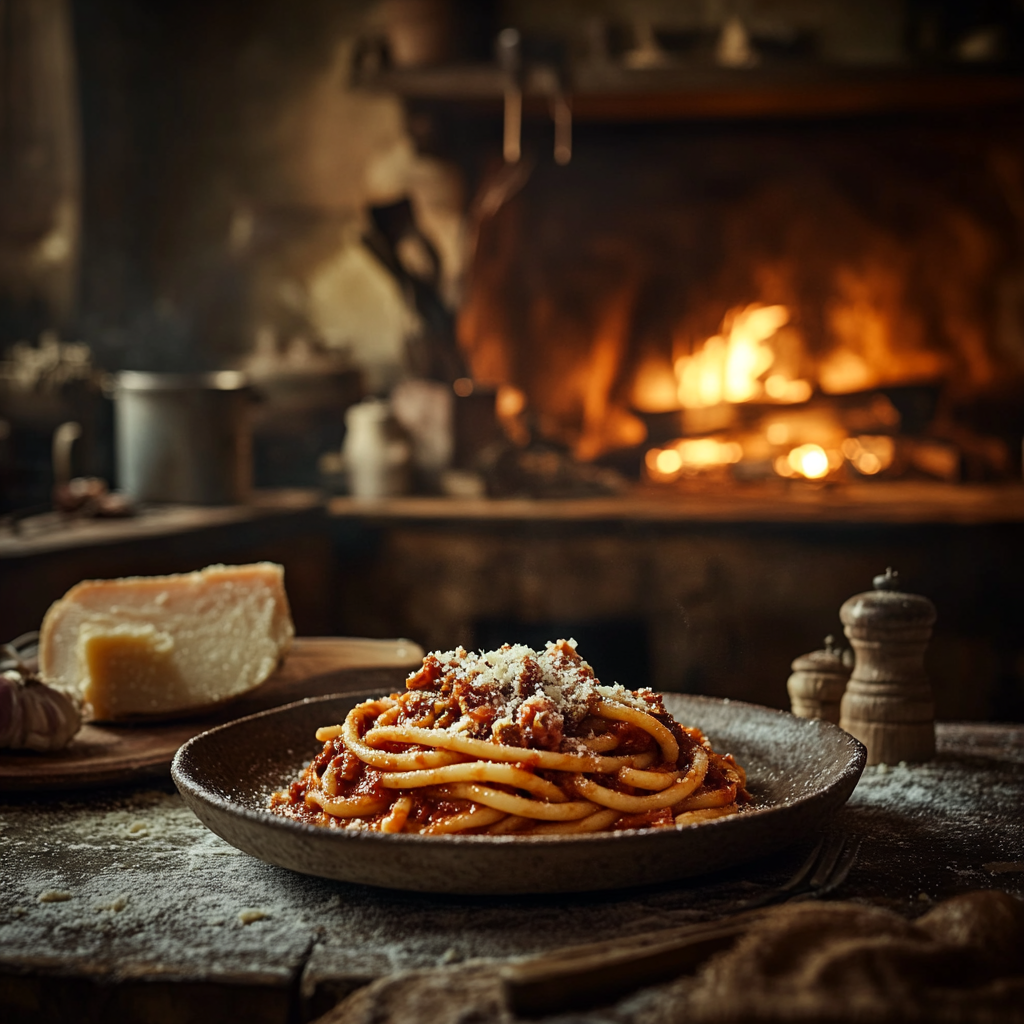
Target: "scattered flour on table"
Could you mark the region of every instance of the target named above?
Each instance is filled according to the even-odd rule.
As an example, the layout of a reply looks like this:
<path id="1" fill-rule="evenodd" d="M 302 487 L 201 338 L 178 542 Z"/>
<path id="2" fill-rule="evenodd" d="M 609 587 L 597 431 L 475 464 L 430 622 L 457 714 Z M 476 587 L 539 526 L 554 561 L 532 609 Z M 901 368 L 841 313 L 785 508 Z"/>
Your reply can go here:
<path id="1" fill-rule="evenodd" d="M 139 969 L 148 964 L 209 976 L 238 970 L 294 970 L 316 936 L 318 920 L 309 900 L 293 899 L 294 876 L 243 855 L 207 830 L 174 793 L 146 791 L 59 803 L 40 801 L 28 815 L 22 807 L 0 807 L 0 820 L 7 825 L 0 854 L 0 957 L 51 958 L 67 962 L 98 959 Z M 237 932 L 229 942 L 224 941 L 225 922 Z"/>
<path id="2" fill-rule="evenodd" d="M 739 902 L 784 882 L 796 864 L 752 865 L 741 872 L 644 891 L 509 899 L 443 898 L 370 889 L 303 876 L 265 864 L 235 850 L 204 827 L 176 794 L 157 790 L 0 805 L 0 960 L 23 958 L 106 965 L 112 971 L 176 970 L 191 978 L 236 972 L 277 972 L 290 979 L 302 967 L 319 976 L 365 976 L 482 956 L 498 958 L 530 954 L 608 934 L 628 935 L 734 912 Z M 917 894 L 936 900 L 954 884 L 960 889 L 997 887 L 1020 892 L 1024 876 L 1009 866 L 1021 863 L 1024 827 L 1017 804 L 1022 790 L 1024 742 L 1017 741 L 1019 752 L 944 742 L 940 726 L 940 758 L 929 765 L 894 765 L 884 773 L 868 769 L 836 824 L 866 838 L 844 896 L 860 897 L 865 879 L 902 899 L 907 913 L 919 913 L 928 906 Z M 40 893 L 68 893 L 71 899 L 39 903 Z M 265 916 L 244 923 L 242 915 L 255 911 Z"/>

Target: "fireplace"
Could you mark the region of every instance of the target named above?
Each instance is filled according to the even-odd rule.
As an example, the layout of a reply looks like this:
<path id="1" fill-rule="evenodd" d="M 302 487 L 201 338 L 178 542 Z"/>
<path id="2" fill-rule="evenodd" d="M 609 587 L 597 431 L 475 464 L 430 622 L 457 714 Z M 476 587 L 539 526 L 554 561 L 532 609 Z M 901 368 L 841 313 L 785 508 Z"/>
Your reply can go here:
<path id="1" fill-rule="evenodd" d="M 1021 610 L 1013 569 L 1021 553 L 1021 440 L 1024 434 L 1024 158 L 1020 76 L 944 73 L 932 65 L 859 75 L 820 65 L 792 73 L 775 66 L 742 78 L 661 67 L 627 87 L 624 73 L 579 73 L 570 161 L 555 158 L 551 95 L 527 89 L 520 161 L 502 164 L 502 77 L 495 72 L 449 67 L 369 72 L 360 80 L 400 92 L 420 150 L 456 163 L 469 186 L 469 256 L 456 331 L 472 379 L 458 384 L 492 392 L 518 465 L 494 483 L 498 496 L 552 495 L 530 478 L 540 462 L 616 470 L 620 494 L 602 501 L 567 499 L 572 478 L 589 494 L 597 473 L 559 476 L 559 497 L 546 502 L 403 499 L 374 506 L 339 498 L 331 506 L 357 570 L 343 583 L 339 614 L 348 627 L 370 632 L 404 631 L 435 646 L 488 644 L 498 624 L 507 637 L 583 629 L 614 636 L 623 661 L 633 652 L 654 686 L 786 706 L 785 681 L 793 658 L 837 630 L 836 608 L 891 561 L 942 609 L 929 667 L 942 717 L 1020 716 L 1024 691 L 1024 652 L 1012 626 Z"/>
<path id="2" fill-rule="evenodd" d="M 475 380 L 496 387 L 516 436 L 556 442 L 582 460 L 605 461 L 660 485 L 721 486 L 763 481 L 996 480 L 1019 477 L 1024 395 L 1024 139 L 1017 112 L 997 109 L 982 113 L 855 117 L 842 120 L 786 119 L 628 124 L 587 123 L 577 129 L 572 162 L 563 167 L 536 153 L 517 192 L 480 224 L 458 327 Z M 498 166 L 483 176 L 482 194 L 499 187 L 509 170 Z"/>
<path id="3" fill-rule="evenodd" d="M 1020 477 L 1024 415 L 1024 147 L 1021 19 L 1001 5 L 906 3 L 884 14 L 841 2 L 749 4 L 732 19 L 724 9 L 615 0 L 564 17 L 531 2 L 461 4 L 461 0 L 336 5 L 308 0 L 296 25 L 271 0 L 126 14 L 114 0 L 89 0 L 74 11 L 82 122 L 82 254 L 75 329 L 103 370 L 236 368 L 313 380 L 356 363 L 370 391 L 385 392 L 403 372 L 400 353 L 411 322 L 400 293 L 367 247 L 369 207 L 407 196 L 431 252 L 412 252 L 401 287 L 418 294 L 437 286 L 428 330 L 454 330 L 474 388 L 494 391 L 511 447 L 670 488 L 885 480 L 994 481 Z M 317 450 L 294 457 L 292 444 L 257 483 L 315 482 Z M 504 163 L 503 98 L 522 91 L 521 160 Z M 494 35 L 506 23 L 522 29 L 517 69 L 495 62 Z M 337 444 L 341 417 L 316 440 Z M 451 32 L 462 7 L 476 12 Z"/>

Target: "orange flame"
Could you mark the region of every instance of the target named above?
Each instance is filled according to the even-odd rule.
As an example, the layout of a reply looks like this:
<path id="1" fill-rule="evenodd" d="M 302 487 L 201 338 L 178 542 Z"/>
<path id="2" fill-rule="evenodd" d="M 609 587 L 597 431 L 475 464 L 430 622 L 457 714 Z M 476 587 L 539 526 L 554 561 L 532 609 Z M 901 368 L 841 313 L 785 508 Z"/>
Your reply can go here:
<path id="1" fill-rule="evenodd" d="M 781 402 L 803 402 L 811 396 L 811 386 L 807 381 L 790 379 L 783 373 L 772 374 L 762 383 L 761 379 L 775 364 L 776 353 L 769 340 L 791 319 L 787 306 L 754 303 L 730 311 L 723 322 L 723 332 L 710 338 L 691 355 L 678 356 L 674 364 L 678 385 L 678 401 L 684 408 L 706 408 L 723 402 L 741 403 L 765 396 Z"/>

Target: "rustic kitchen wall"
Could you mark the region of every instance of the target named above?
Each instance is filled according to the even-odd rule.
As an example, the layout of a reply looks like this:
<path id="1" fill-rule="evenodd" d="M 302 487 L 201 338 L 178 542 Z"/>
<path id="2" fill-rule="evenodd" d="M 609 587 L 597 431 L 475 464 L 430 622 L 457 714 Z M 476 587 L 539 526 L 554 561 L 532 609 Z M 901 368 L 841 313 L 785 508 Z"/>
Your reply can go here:
<path id="1" fill-rule="evenodd" d="M 65 326 L 74 310 L 80 207 L 80 156 L 75 56 L 72 41 L 70 0 L 12 0 L 0 7 L 0 343 L 4 332 L 36 331 L 43 327 Z"/>
<path id="2" fill-rule="evenodd" d="M 365 205 L 412 194 L 425 228 L 443 255 L 450 282 L 458 275 L 460 184 L 443 165 L 417 156 L 406 131 L 401 105 L 395 98 L 352 91 L 348 83 L 351 51 L 373 5 L 305 0 L 296 4 L 224 2 L 139 5 L 121 0 L 77 0 L 75 17 L 82 97 L 85 182 L 81 328 L 105 366 L 156 369 L 237 364 L 259 346 L 261 354 L 300 360 L 308 347 L 348 351 L 377 387 L 399 372 L 405 337 L 415 326 L 397 288 L 360 243 Z"/>

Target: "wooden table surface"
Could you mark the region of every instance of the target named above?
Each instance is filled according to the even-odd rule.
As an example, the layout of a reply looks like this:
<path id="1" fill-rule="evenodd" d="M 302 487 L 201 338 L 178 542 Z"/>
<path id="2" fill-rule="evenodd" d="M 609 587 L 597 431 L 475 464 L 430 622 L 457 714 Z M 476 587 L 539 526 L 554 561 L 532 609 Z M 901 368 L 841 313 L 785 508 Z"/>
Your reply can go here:
<path id="1" fill-rule="evenodd" d="M 52 1020 L 197 1021 L 239 1019 L 255 1022 L 309 1020 L 328 1009 L 339 996 L 385 972 L 469 959 L 536 954 L 565 945 L 719 917 L 788 877 L 806 853 L 806 847 L 735 871 L 659 888 L 550 898 L 443 898 L 383 891 L 297 875 L 245 856 L 206 830 L 167 786 L 38 797 L 6 797 L 0 809 L 0 1018 L 8 1022 Z M 868 769 L 834 827 L 863 840 L 858 862 L 837 897 L 858 899 L 914 917 L 938 900 L 966 891 L 996 887 L 1024 898 L 1024 726 L 939 724 L 939 756 L 931 764 Z"/>

